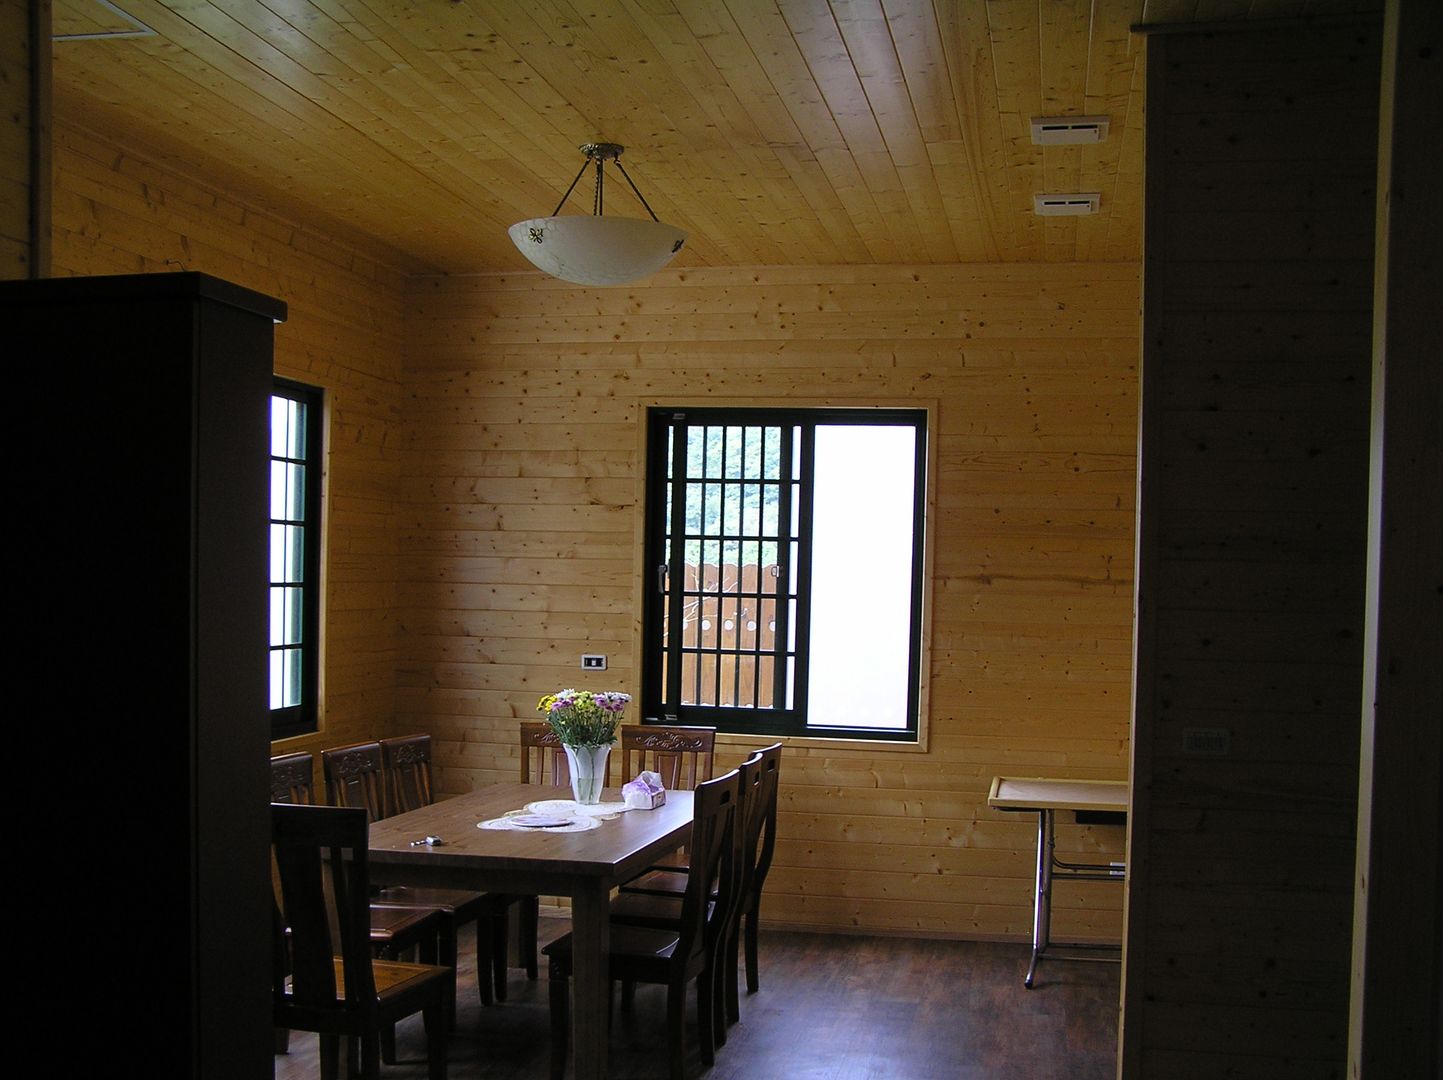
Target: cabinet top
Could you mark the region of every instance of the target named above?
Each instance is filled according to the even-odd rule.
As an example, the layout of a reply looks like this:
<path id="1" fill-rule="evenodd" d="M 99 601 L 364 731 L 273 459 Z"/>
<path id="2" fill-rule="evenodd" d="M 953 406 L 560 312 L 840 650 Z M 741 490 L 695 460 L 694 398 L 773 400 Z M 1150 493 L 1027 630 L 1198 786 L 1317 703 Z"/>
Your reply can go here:
<path id="1" fill-rule="evenodd" d="M 0 306 L 59 303 L 135 301 L 162 299 L 202 299 L 226 304 L 282 323 L 287 317 L 287 304 L 283 301 L 201 272 L 166 272 L 149 274 L 88 276 L 0 281 Z"/>

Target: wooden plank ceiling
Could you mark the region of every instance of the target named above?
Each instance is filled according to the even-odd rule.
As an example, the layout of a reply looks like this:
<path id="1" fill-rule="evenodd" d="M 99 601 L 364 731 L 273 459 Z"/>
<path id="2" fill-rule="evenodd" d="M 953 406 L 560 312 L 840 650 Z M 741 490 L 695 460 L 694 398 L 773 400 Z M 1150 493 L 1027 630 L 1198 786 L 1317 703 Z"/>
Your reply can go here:
<path id="1" fill-rule="evenodd" d="M 93 0 L 54 0 L 55 112 L 259 205 L 343 236 L 362 235 L 390 250 L 402 268 L 453 273 L 529 269 L 505 232 L 514 221 L 550 213 L 582 163 L 579 143 L 602 140 L 626 145 L 623 163 L 658 216 L 691 234 L 677 266 L 1137 260 L 1141 249 L 1143 38 L 1128 31 L 1133 23 L 1302 14 L 1376 6 L 1364 0 Z M 1030 143 L 1029 120 L 1038 115 L 1108 115 L 1112 136 L 1100 145 L 1040 147 Z M 1080 218 L 1037 218 L 1031 201 L 1038 192 L 1100 192 L 1100 213 Z M 645 216 L 623 182 L 607 185 L 608 213 Z M 589 177 L 567 202 L 567 212 L 591 211 Z"/>

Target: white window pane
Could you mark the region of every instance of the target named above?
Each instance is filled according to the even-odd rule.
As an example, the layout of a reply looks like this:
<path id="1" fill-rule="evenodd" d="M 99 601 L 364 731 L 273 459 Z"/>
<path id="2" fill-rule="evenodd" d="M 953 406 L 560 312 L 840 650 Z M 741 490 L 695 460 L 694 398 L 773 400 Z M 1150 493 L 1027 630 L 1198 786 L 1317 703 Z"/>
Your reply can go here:
<path id="1" fill-rule="evenodd" d="M 285 707 L 284 694 L 284 652 L 274 651 L 269 654 L 270 658 L 269 691 L 269 706 L 272 710 Z"/>
<path id="2" fill-rule="evenodd" d="M 907 717 L 916 432 L 912 426 L 823 426 L 816 428 L 808 722 L 831 725 L 906 729 Z"/>

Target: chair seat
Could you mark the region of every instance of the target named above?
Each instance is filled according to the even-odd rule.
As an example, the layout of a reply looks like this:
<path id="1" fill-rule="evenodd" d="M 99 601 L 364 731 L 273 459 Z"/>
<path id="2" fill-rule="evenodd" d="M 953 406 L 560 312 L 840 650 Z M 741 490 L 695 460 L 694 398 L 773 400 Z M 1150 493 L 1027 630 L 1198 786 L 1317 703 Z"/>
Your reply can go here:
<path id="1" fill-rule="evenodd" d="M 682 896 L 686 891 L 689 876 L 687 872 L 670 869 L 654 868 L 627 883 L 621 887 L 621 892 L 627 894 L 647 894 L 665 896 Z"/>
<path id="2" fill-rule="evenodd" d="M 408 989 L 409 985 L 420 980 L 445 979 L 447 969 L 434 966 L 378 959 L 372 961 L 373 978 L 378 997 L 384 998 L 389 991 L 393 995 Z M 345 1000 L 343 959 L 336 957 L 334 963 L 338 1002 Z M 288 975 L 285 982 L 287 995 L 291 991 L 291 979 Z"/>
<path id="3" fill-rule="evenodd" d="M 444 981 L 451 976 L 451 969 L 436 966 L 375 959 L 372 963 L 373 976 L 378 996 L 384 1004 L 388 999 L 402 993 L 408 993 L 423 981 Z M 342 977 L 340 959 L 336 963 L 338 980 Z"/>
<path id="4" fill-rule="evenodd" d="M 612 925 L 609 935 L 609 954 L 613 964 L 613 977 L 622 977 L 614 968 L 627 964 L 669 960 L 678 944 L 677 932 L 634 926 Z M 572 934 L 568 933 L 542 949 L 542 953 L 550 958 L 563 960 L 569 970 L 572 951 Z"/>
<path id="5" fill-rule="evenodd" d="M 381 903 L 410 905 L 438 909 L 463 924 L 477 918 L 503 911 L 512 898 L 503 895 L 448 888 L 401 885 L 391 885 L 380 888 L 374 900 Z"/>
<path id="6" fill-rule="evenodd" d="M 619 895 L 612 901 L 609 911 L 614 930 L 618 926 L 632 926 L 666 930 L 679 926 L 682 908 L 682 897 L 677 897 L 636 893 Z M 711 915 L 715 903 L 708 903 L 707 916 Z"/>
<path id="7" fill-rule="evenodd" d="M 441 939 L 446 930 L 447 913 L 435 908 L 377 902 L 370 906 L 370 939 L 373 951 L 393 955 L 418 946 L 427 958 L 439 957 L 444 949 Z"/>

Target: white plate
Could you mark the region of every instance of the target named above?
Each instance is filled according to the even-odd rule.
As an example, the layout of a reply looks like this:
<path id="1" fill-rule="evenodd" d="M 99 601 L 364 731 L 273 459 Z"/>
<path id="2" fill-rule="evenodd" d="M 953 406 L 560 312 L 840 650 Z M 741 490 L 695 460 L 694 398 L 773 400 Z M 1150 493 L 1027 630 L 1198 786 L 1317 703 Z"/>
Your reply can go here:
<path id="1" fill-rule="evenodd" d="M 508 819 L 512 825 L 528 828 L 557 828 L 573 824 L 573 818 L 536 814 L 523 814 L 509 817 Z"/>

